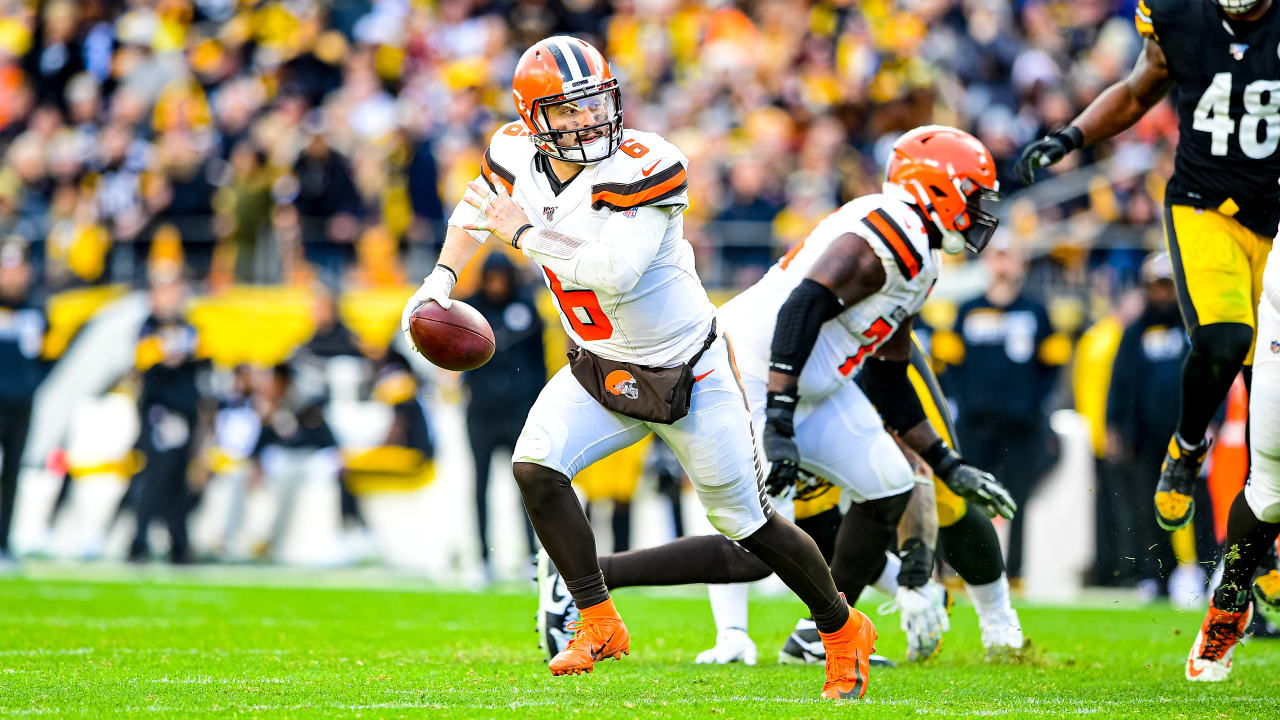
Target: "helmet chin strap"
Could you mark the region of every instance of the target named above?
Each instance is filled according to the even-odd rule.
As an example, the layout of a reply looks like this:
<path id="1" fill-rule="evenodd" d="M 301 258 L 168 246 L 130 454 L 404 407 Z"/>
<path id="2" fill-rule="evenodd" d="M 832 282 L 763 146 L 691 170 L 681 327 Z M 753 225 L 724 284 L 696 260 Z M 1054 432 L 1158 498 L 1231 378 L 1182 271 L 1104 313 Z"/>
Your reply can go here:
<path id="1" fill-rule="evenodd" d="M 943 230 L 942 250 L 948 254 L 955 255 L 963 252 L 966 248 L 966 241 L 963 235 L 957 231 Z"/>
<path id="2" fill-rule="evenodd" d="M 923 209 L 941 235 L 942 239 L 941 248 L 945 253 L 953 255 L 963 252 L 966 248 L 966 241 L 962 233 L 945 228 L 934 206 L 927 200 L 928 196 L 923 187 L 917 180 L 911 180 L 914 190 L 914 194 L 925 203 Z"/>

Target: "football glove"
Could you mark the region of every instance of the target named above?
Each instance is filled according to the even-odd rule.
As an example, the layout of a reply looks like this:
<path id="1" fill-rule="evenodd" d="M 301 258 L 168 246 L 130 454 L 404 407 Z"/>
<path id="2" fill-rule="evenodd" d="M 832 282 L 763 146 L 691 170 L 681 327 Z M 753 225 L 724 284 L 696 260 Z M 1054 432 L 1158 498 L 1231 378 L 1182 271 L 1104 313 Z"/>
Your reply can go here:
<path id="1" fill-rule="evenodd" d="M 960 455 L 942 440 L 938 441 L 922 455 L 934 471 L 953 492 L 979 507 L 989 517 L 1000 516 L 1011 520 L 1017 509 L 1017 505 L 1007 490 L 993 475 L 966 463 Z"/>
<path id="2" fill-rule="evenodd" d="M 943 633 L 950 630 L 945 591 L 939 584 L 932 580 L 927 584 L 917 589 L 899 588 L 893 602 L 879 608 L 882 614 L 896 609 L 900 616 L 900 626 L 906 635 L 908 648 L 908 660 L 921 661 L 934 657 L 940 648 Z"/>
<path id="3" fill-rule="evenodd" d="M 410 318 L 417 309 L 429 302 L 434 301 L 446 310 L 451 307 L 452 301 L 449 296 L 457 280 L 455 273 L 451 269 L 438 264 L 425 279 L 420 287 L 408 300 L 402 313 L 401 324 L 402 332 L 412 348 L 414 346 L 409 327 Z"/>
<path id="4" fill-rule="evenodd" d="M 766 421 L 762 438 L 762 444 L 765 455 L 770 465 L 765 484 L 766 492 L 775 497 L 781 496 L 793 487 L 799 474 L 800 456 L 794 438 L 793 416 L 797 400 L 794 392 L 771 392 L 767 394 L 766 413 Z"/>
<path id="5" fill-rule="evenodd" d="M 1073 125 L 1062 130 L 1052 133 L 1029 144 L 1021 153 L 1015 167 L 1015 175 L 1020 182 L 1027 186 L 1034 184 L 1034 170 L 1054 165 L 1069 153 L 1083 144 L 1083 133 Z"/>

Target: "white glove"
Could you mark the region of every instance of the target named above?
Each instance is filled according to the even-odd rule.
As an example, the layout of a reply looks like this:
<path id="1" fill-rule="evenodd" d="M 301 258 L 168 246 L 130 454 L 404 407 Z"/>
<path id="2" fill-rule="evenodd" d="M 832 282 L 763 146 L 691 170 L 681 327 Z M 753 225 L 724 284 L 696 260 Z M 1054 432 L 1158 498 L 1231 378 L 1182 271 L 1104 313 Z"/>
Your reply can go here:
<path id="1" fill-rule="evenodd" d="M 437 265 L 432 272 L 424 280 L 421 286 L 408 300 L 402 313 L 401 324 L 402 332 L 412 348 L 414 344 L 408 328 L 411 315 L 420 307 L 431 301 L 435 301 L 443 308 L 447 310 L 451 307 L 452 301 L 449 296 L 457 280 L 453 272 L 441 265 Z"/>
<path id="2" fill-rule="evenodd" d="M 943 589 L 932 580 L 928 584 L 915 589 L 899 587 L 895 600 L 900 613 L 900 627 L 906 633 L 908 646 L 908 659 L 912 661 L 926 660 L 934 656 L 938 650 L 942 640 L 942 633 L 949 630 L 949 621 Z"/>
<path id="3" fill-rule="evenodd" d="M 740 629 L 728 628 L 718 634 L 716 646 L 703 651 L 696 656 L 695 664 L 726 664 L 738 662 L 754 666 L 757 662 L 757 647 L 746 632 Z"/>

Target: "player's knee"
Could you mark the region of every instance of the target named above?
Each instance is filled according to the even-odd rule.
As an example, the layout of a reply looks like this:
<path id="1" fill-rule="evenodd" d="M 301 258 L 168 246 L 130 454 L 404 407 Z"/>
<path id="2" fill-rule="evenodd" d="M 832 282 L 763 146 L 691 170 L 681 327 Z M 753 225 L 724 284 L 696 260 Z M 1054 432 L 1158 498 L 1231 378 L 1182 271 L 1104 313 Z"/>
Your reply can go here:
<path id="1" fill-rule="evenodd" d="M 1250 326 L 1239 323 L 1216 323 L 1196 328 L 1191 335 L 1191 354 L 1200 361 L 1199 365 L 1205 368 L 1215 376 L 1225 377 L 1234 375 L 1239 372 L 1241 365 L 1248 354 L 1253 341 L 1253 331 Z"/>
<path id="2" fill-rule="evenodd" d="M 1267 523 L 1280 523 L 1280 449 L 1254 447 L 1250 481 L 1245 489 L 1245 498 L 1250 508 L 1258 519 Z"/>
<path id="3" fill-rule="evenodd" d="M 910 489 L 902 493 L 874 500 L 851 504 L 846 514 L 852 519 L 868 527 L 880 529 L 884 531 L 896 531 L 897 526 L 910 501 L 912 493 Z"/>
<path id="4" fill-rule="evenodd" d="M 767 519 L 762 511 L 742 505 L 735 506 L 719 507 L 707 506 L 707 518 L 715 530 L 731 540 L 740 541 L 753 535 L 764 525 Z"/>
<path id="5" fill-rule="evenodd" d="M 550 468 L 531 462 L 514 462 L 512 466 L 514 476 L 522 496 L 527 506 L 536 505 L 541 498 L 547 495 L 556 493 L 571 485 L 570 479 L 563 474 Z"/>

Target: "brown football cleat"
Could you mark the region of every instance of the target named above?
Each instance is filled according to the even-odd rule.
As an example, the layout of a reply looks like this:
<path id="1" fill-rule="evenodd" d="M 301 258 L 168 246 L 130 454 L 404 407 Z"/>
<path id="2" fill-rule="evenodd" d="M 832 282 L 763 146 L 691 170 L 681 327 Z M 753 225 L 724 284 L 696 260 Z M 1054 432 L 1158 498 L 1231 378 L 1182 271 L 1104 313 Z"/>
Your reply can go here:
<path id="1" fill-rule="evenodd" d="M 874 648 L 874 643 L 878 636 L 873 623 L 864 613 L 850 607 L 848 620 L 841 629 L 833 633 L 819 633 L 826 651 L 825 681 L 821 695 L 826 699 L 863 698 L 869 684 L 869 660 Z"/>
<path id="2" fill-rule="evenodd" d="M 551 659 L 549 666 L 553 675 L 590 673 L 597 661 L 606 658 L 620 659 L 622 655 L 629 654 L 629 633 L 611 598 L 605 602 L 581 610 L 581 619 L 568 627 L 576 632 L 564 649 Z"/>

